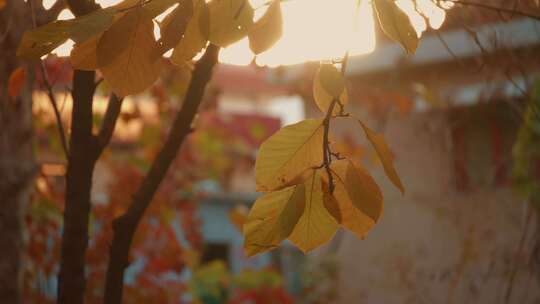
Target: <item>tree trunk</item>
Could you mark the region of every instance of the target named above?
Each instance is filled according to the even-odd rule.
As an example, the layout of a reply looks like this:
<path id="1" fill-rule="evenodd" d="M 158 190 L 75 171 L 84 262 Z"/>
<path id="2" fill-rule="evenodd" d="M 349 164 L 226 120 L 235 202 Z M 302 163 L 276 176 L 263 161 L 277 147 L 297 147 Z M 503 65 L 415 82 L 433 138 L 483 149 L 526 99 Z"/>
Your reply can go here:
<path id="1" fill-rule="evenodd" d="M 30 27 L 30 20 L 27 14 L 26 5 L 23 1 L 8 1 L 6 7 L 0 11 L 0 51 L 0 242 L 1 246 L 0 271 L 0 298 L 2 303 L 20 303 L 21 274 L 22 236 L 22 216 L 30 198 L 33 178 L 37 170 L 32 149 L 33 132 L 32 127 L 32 111 L 31 86 L 33 73 L 27 69 L 27 81 L 18 97 L 12 98 L 8 96 L 7 91 L 9 77 L 14 70 L 22 64 L 17 60 L 15 52 L 23 31 Z"/>

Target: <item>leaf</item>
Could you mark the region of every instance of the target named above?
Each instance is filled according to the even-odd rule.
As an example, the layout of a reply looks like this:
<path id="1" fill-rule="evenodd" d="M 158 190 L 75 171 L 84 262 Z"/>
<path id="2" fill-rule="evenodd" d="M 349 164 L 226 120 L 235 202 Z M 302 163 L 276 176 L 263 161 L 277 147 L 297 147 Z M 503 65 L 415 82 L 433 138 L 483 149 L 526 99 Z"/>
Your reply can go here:
<path id="1" fill-rule="evenodd" d="M 99 10 L 93 13 L 71 20 L 61 20 L 50 23 L 33 30 L 25 32 L 17 51 L 17 56 L 26 59 L 38 59 L 54 50 L 68 39 L 71 39 L 78 43 L 83 42 L 92 37 L 106 30 L 112 24 L 115 11 L 114 9 L 109 8 Z"/>
<path id="2" fill-rule="evenodd" d="M 313 174 L 305 181 L 305 206 L 304 211 L 292 233 L 288 239 L 301 250 L 305 253 L 314 249 L 330 240 L 338 229 L 339 225 L 335 219 L 326 208 L 324 202 L 325 195 L 323 189 L 323 185 L 320 170 L 314 170 Z"/>
<path id="3" fill-rule="evenodd" d="M 163 53 L 175 46 L 179 43 L 183 36 L 189 22 L 193 15 L 193 11 L 194 9 L 192 0 L 183 0 L 180 5 L 173 10 L 163 21 L 160 25 L 160 30 L 161 36 L 160 43 L 160 53 Z"/>
<path id="4" fill-rule="evenodd" d="M 206 46 L 208 40 L 209 22 L 208 8 L 204 0 L 196 2 L 193 15 L 189 21 L 183 37 L 175 48 L 171 57 L 171 61 L 175 64 L 181 66 L 191 59 Z"/>
<path id="5" fill-rule="evenodd" d="M 213 0 L 208 5 L 210 22 L 209 33 L 209 41 L 221 47 L 225 47 L 243 38 L 247 35 L 248 31 L 253 23 L 253 9 L 247 0 Z"/>
<path id="6" fill-rule="evenodd" d="M 15 98 L 19 96 L 21 92 L 21 90 L 25 82 L 26 74 L 25 68 L 19 67 L 13 71 L 10 75 L 8 82 L 8 95 L 13 98 Z"/>
<path id="7" fill-rule="evenodd" d="M 239 205 L 229 211 L 228 216 L 229 214 L 229 219 L 234 226 L 241 232 L 243 231 L 243 227 L 247 219 L 247 216 L 249 211 L 246 206 L 242 205 Z"/>
<path id="8" fill-rule="evenodd" d="M 252 256 L 256 254 L 274 249 L 285 239 L 291 234 L 296 224 L 304 211 L 305 197 L 306 196 L 304 183 L 277 191 L 268 193 L 257 199 L 249 213 L 246 223 L 243 228 L 245 237 L 244 248 L 247 256 Z"/>
<path id="9" fill-rule="evenodd" d="M 387 176 L 396 187 L 404 194 L 405 190 L 399 177 L 394 167 L 393 162 L 393 157 L 382 135 L 376 133 L 369 128 L 362 122 L 358 120 L 364 131 L 366 136 L 373 146 L 377 153 L 382 163 L 385 172 Z"/>
<path id="10" fill-rule="evenodd" d="M 255 23 L 249 32 L 248 36 L 249 38 L 249 45 L 254 54 L 259 54 L 271 48 L 281 37 L 283 33 L 283 21 L 280 0 L 274 0 L 269 6 L 264 16 Z"/>
<path id="11" fill-rule="evenodd" d="M 282 188 L 289 184 L 308 169 L 319 166 L 323 160 L 323 137 L 324 129 L 322 123 L 323 119 L 308 119 L 295 124 L 284 127 L 273 135 L 262 144 L 255 164 L 257 191 L 271 191 Z"/>
<path id="12" fill-rule="evenodd" d="M 335 98 L 322 86 L 321 75 L 321 69 L 319 69 L 316 74 L 314 78 L 313 87 L 313 95 L 315 102 L 320 110 L 324 113 L 326 113 L 332 102 Z M 340 112 L 342 107 L 348 103 L 348 94 L 347 90 L 344 86 L 339 98 L 339 102 L 334 107 L 332 115 L 338 115 Z M 340 73 L 338 77 L 342 78 Z"/>
<path id="13" fill-rule="evenodd" d="M 401 44 L 408 54 L 414 54 L 418 45 L 419 39 L 415 30 L 408 16 L 399 8 L 394 0 L 374 0 L 373 4 L 381 26 L 386 35 L 395 41 Z"/>
<path id="14" fill-rule="evenodd" d="M 345 82 L 344 78 L 341 73 L 334 65 L 330 64 L 321 64 L 321 65 L 317 73 L 317 79 L 319 80 L 320 84 L 325 91 L 334 98 L 339 98 L 343 92 L 345 88 Z"/>
<path id="15" fill-rule="evenodd" d="M 103 36 L 98 43 L 97 51 L 98 59 L 98 65 L 107 62 L 104 66 L 100 66 L 101 71 L 106 82 L 111 86 L 113 91 L 120 97 L 142 92 L 156 81 L 160 74 L 162 66 L 162 61 L 153 57 L 158 46 L 153 35 L 153 24 L 152 20 L 144 17 L 140 11 L 140 8 L 129 12 L 114 24 Z M 120 46 L 119 42 L 126 43 Z"/>
<path id="16" fill-rule="evenodd" d="M 356 166 L 351 162 L 347 160 L 332 161 L 331 169 L 334 185 L 333 199 L 326 199 L 326 207 L 338 222 L 343 226 L 354 233 L 360 238 L 364 238 L 367 233 L 375 224 L 381 216 L 383 208 L 383 199 L 380 189 L 371 176 L 362 169 Z M 327 181 L 328 179 L 327 174 L 322 176 Z"/>
<path id="17" fill-rule="evenodd" d="M 98 35 L 84 42 L 76 44 L 72 50 L 70 56 L 70 62 L 73 68 L 81 70 L 87 70 L 89 71 L 97 69 L 97 57 L 96 50 L 98 42 L 102 35 Z"/>

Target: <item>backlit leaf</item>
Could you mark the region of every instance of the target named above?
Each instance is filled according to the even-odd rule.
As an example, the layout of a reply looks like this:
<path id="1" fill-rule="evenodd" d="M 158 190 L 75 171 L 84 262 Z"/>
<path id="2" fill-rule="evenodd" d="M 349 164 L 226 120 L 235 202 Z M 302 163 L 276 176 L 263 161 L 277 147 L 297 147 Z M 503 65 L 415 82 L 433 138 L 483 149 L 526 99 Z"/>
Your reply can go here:
<path id="1" fill-rule="evenodd" d="M 394 0 L 374 0 L 373 4 L 381 26 L 386 35 L 395 41 L 401 44 L 408 54 L 413 54 L 416 50 L 418 45 L 419 39 L 415 30 L 408 16 L 399 8 Z"/>
<path id="2" fill-rule="evenodd" d="M 244 246 L 246 255 L 250 256 L 276 248 L 280 243 L 290 235 L 304 210 L 306 189 L 303 183 L 298 185 L 290 187 L 277 191 L 268 193 L 257 199 L 250 212 L 243 230 L 245 237 L 245 244 Z"/>
<path id="3" fill-rule="evenodd" d="M 201 0 L 196 2 L 193 15 L 188 23 L 183 37 L 174 49 L 171 60 L 174 64 L 181 66 L 191 59 L 206 46 L 208 40 L 209 22 L 208 8 L 204 0 Z"/>
<path id="4" fill-rule="evenodd" d="M 226 47 L 231 44 L 245 37 L 253 23 L 253 9 L 247 0 L 213 0 L 208 5 L 210 22 L 209 33 L 209 40 L 214 44 L 222 47 Z"/>
<path id="5" fill-rule="evenodd" d="M 331 169 L 334 185 L 334 191 L 332 194 L 335 200 L 330 199 L 325 201 L 327 208 L 341 225 L 351 231 L 360 238 L 364 238 L 367 233 L 375 224 L 381 216 L 383 208 L 383 201 L 382 194 L 378 186 L 373 179 L 364 169 L 357 167 L 349 161 L 345 160 L 334 161 L 331 165 Z M 324 181 L 328 181 L 327 175 L 323 175 Z"/>
<path id="6" fill-rule="evenodd" d="M 385 172 L 388 177 L 395 186 L 404 194 L 405 191 L 401 181 L 394 167 L 393 162 L 393 157 L 391 152 L 382 135 L 376 133 L 369 128 L 363 123 L 359 119 L 359 123 L 360 123 L 368 139 L 371 143 L 376 151 L 382 163 Z"/>
<path id="7" fill-rule="evenodd" d="M 71 39 L 78 43 L 83 42 L 92 37 L 106 30 L 111 25 L 115 13 L 114 9 L 109 8 L 99 10 L 93 13 L 71 20 L 59 20 L 45 25 L 33 30 L 25 32 L 17 51 L 17 56 L 27 59 L 37 59 L 49 53 L 67 40 Z"/>
<path id="8" fill-rule="evenodd" d="M 177 7 L 164 19 L 160 25 L 160 31 L 161 35 L 160 44 L 161 42 L 160 48 L 162 53 L 177 45 L 182 38 L 187 27 L 188 23 L 193 15 L 193 0 L 183 0 L 178 7 Z"/>
<path id="9" fill-rule="evenodd" d="M 288 239 L 301 250 L 305 253 L 316 248 L 330 240 L 336 232 L 339 226 L 335 218 L 329 212 L 325 206 L 324 201 L 325 195 L 323 189 L 323 184 L 321 176 L 321 170 L 314 170 L 313 174 L 305 181 L 305 206 L 304 211 L 297 223 Z"/>
<path id="10" fill-rule="evenodd" d="M 326 113 L 334 98 L 321 84 L 321 69 L 316 74 L 314 78 L 313 85 L 313 95 L 315 102 L 320 110 L 324 113 Z M 339 103 L 336 103 L 333 110 L 333 115 L 339 114 L 342 109 L 342 107 L 348 103 L 348 93 L 346 88 L 344 87 L 339 97 Z"/>
<path id="11" fill-rule="evenodd" d="M 281 37 L 283 32 L 281 7 L 280 0 L 274 0 L 268 8 L 264 16 L 255 23 L 248 34 L 250 48 L 255 54 L 259 54 L 271 48 Z"/>
<path id="12" fill-rule="evenodd" d="M 19 67 L 13 71 L 10 76 L 8 82 L 8 95 L 13 98 L 15 98 L 19 96 L 22 88 L 24 84 L 26 76 L 26 72 L 24 68 L 20 67 Z"/>
<path id="13" fill-rule="evenodd" d="M 330 64 L 322 64 L 319 69 L 317 73 L 316 78 L 319 80 L 320 84 L 325 91 L 334 98 L 340 98 L 345 88 L 345 82 L 344 78 L 341 73 L 334 65 Z"/>
<path id="14" fill-rule="evenodd" d="M 116 94 L 121 97 L 142 92 L 156 81 L 160 74 L 162 66 L 161 59 L 155 59 L 153 55 L 158 47 L 153 35 L 153 23 L 151 19 L 144 18 L 138 8 L 129 12 L 114 24 L 104 35 L 98 43 L 98 63 L 104 78 Z M 126 44 L 120 45 L 119 41 Z M 105 41 L 105 35 L 109 35 Z M 117 51 L 119 54 L 112 54 Z"/>
<path id="15" fill-rule="evenodd" d="M 287 126 L 277 132 L 262 144 L 255 164 L 257 191 L 271 191 L 282 188 L 292 183 L 293 180 L 298 177 L 308 169 L 319 166 L 323 160 L 323 135 L 324 129 L 322 123 L 323 119 L 308 119 L 292 125 Z"/>
<path id="16" fill-rule="evenodd" d="M 81 43 L 76 44 L 72 50 L 70 56 L 70 62 L 73 68 L 81 70 L 93 70 L 97 69 L 97 57 L 96 52 L 97 44 L 101 36 L 102 35 L 98 35 L 85 41 Z"/>

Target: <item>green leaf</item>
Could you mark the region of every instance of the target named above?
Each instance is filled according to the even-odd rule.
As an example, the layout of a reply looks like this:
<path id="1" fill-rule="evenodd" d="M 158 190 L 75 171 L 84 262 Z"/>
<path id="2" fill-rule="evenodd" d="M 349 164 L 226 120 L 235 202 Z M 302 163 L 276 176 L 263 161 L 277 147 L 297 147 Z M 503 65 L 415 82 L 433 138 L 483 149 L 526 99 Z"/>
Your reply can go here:
<path id="1" fill-rule="evenodd" d="M 321 176 L 321 170 L 314 170 L 312 175 L 305 181 L 305 207 L 301 216 L 288 239 L 301 250 L 305 253 L 312 250 L 329 241 L 336 232 L 339 226 L 337 222 L 327 209 L 324 202 L 325 194 L 323 190 L 323 184 Z"/>
<path id="2" fill-rule="evenodd" d="M 373 4 L 381 26 L 386 35 L 395 41 L 401 44 L 408 54 L 412 54 L 416 51 L 419 41 L 418 36 L 408 16 L 399 8 L 394 0 L 374 0 Z"/>
<path id="3" fill-rule="evenodd" d="M 213 0 L 208 5 L 210 21 L 209 34 L 209 40 L 214 44 L 222 47 L 226 47 L 231 44 L 245 37 L 253 23 L 253 9 L 250 5 L 248 0 Z"/>
<path id="4" fill-rule="evenodd" d="M 257 191 L 267 192 L 282 188 L 290 184 L 308 169 L 316 167 L 323 163 L 323 137 L 324 129 L 322 123 L 323 119 L 308 119 L 292 125 L 287 126 L 277 132 L 262 144 L 255 164 Z"/>
<path id="5" fill-rule="evenodd" d="M 280 4 L 281 0 L 274 0 L 268 8 L 264 16 L 255 23 L 249 32 L 248 36 L 249 38 L 249 45 L 254 54 L 259 54 L 271 48 L 281 37 L 283 33 L 281 5 Z"/>
<path id="6" fill-rule="evenodd" d="M 391 152 L 382 135 L 376 133 L 369 128 L 362 122 L 358 120 L 364 131 L 366 136 L 373 146 L 377 153 L 382 163 L 385 172 L 387 176 L 396 187 L 404 194 L 405 190 L 400 179 L 398 174 L 394 167 L 393 162 L 393 157 Z"/>
<path id="7" fill-rule="evenodd" d="M 249 214 L 243 229 L 245 236 L 245 241 L 244 246 L 246 255 L 250 256 L 276 248 L 280 243 L 290 235 L 304 210 L 305 198 L 305 188 L 304 183 L 278 191 L 268 193 L 259 198 L 254 204 Z"/>
<path id="8" fill-rule="evenodd" d="M 54 50 L 68 39 L 71 39 L 78 43 L 83 42 L 96 35 L 104 31 L 112 25 L 115 9 L 108 8 L 99 10 L 93 13 L 71 20 L 61 20 L 52 22 L 36 29 L 25 32 L 17 51 L 17 56 L 28 60 L 38 59 Z"/>

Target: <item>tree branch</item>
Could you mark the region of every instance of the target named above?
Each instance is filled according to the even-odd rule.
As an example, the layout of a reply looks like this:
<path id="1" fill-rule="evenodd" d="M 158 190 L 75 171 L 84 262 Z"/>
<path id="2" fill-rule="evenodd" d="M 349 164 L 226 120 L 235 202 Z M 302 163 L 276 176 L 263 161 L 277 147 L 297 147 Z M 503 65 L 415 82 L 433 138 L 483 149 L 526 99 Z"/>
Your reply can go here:
<path id="1" fill-rule="evenodd" d="M 540 16 L 526 12 L 518 10 L 515 8 L 511 9 L 495 6 L 489 4 L 483 3 L 464 0 L 447 0 L 453 3 L 458 4 L 465 6 L 472 6 L 481 8 L 494 11 L 498 13 L 507 13 L 513 15 L 519 15 L 523 17 L 526 17 L 540 21 Z"/>
<path id="2" fill-rule="evenodd" d="M 99 154 L 101 154 L 101 151 L 107 146 L 111 139 L 120 113 L 123 99 L 122 98 L 118 98 L 115 94 L 111 94 L 109 100 L 109 101 L 102 125 L 98 135 L 97 136 L 99 148 Z"/>
<path id="3" fill-rule="evenodd" d="M 217 62 L 219 48 L 214 45 L 210 45 L 203 56 L 197 63 L 182 107 L 175 117 L 173 124 L 165 143 L 138 189 L 128 210 L 113 222 L 114 235 L 111 247 L 105 287 L 105 304 L 120 304 L 122 300 L 124 272 L 129 264 L 129 252 L 136 229 L 158 188 L 165 176 L 178 151 L 187 135 L 192 131 L 191 126 L 204 94 L 204 90 L 211 78 L 212 70 Z"/>
<path id="4" fill-rule="evenodd" d="M 51 85 L 49 81 L 47 73 L 44 66 L 43 62 L 41 62 L 40 67 L 44 84 L 50 101 L 53 109 L 57 125 L 59 135 L 61 143 L 66 159 L 69 159 L 69 150 L 67 142 L 66 135 L 57 102 Z"/>

